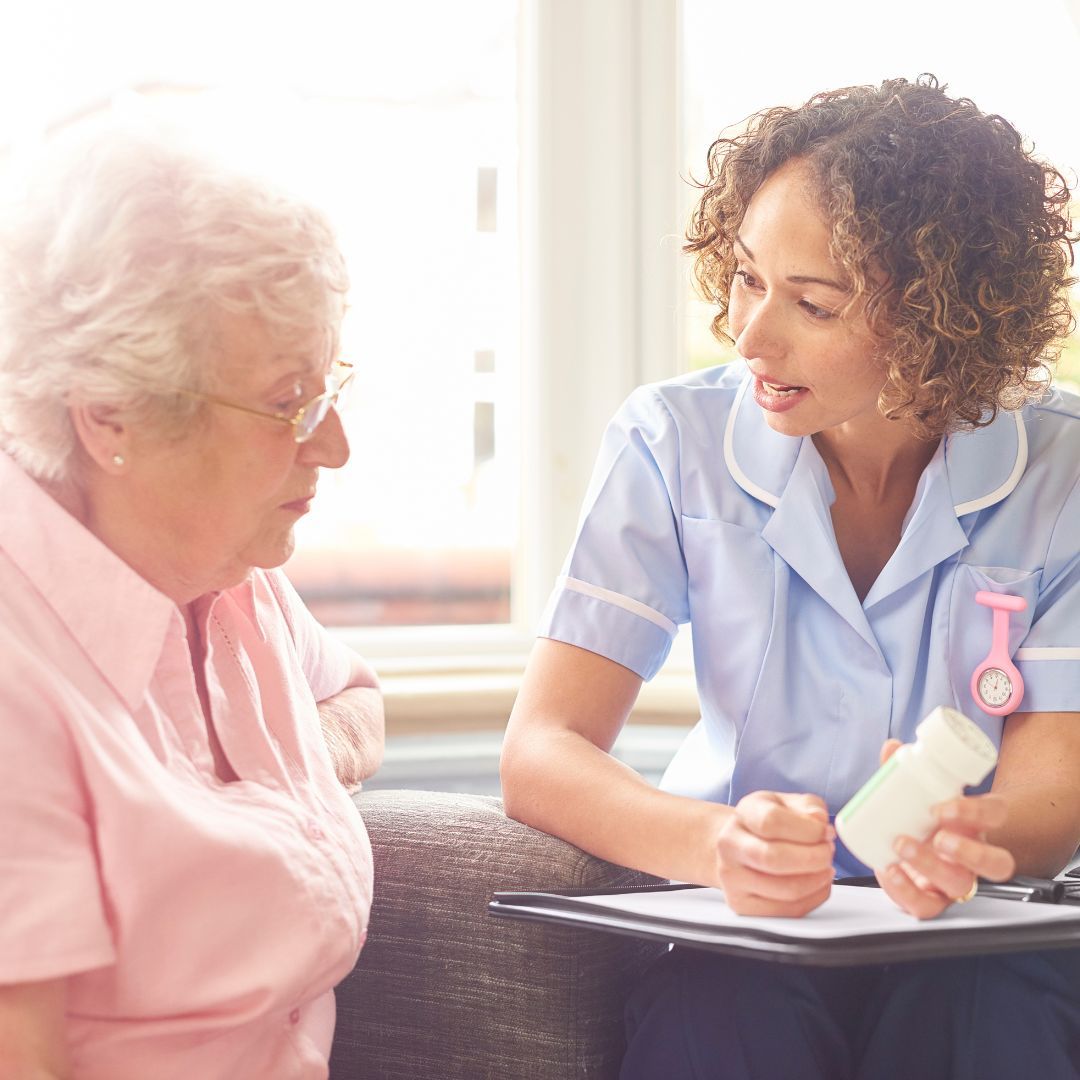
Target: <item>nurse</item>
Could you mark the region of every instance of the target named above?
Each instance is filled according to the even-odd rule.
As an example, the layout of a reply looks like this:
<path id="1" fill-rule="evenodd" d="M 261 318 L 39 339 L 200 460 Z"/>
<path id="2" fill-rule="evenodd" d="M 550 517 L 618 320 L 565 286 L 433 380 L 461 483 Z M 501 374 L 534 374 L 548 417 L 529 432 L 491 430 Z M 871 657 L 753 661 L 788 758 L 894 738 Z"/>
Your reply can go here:
<path id="1" fill-rule="evenodd" d="M 1011 125 L 947 94 L 931 77 L 819 94 L 801 108 L 760 112 L 741 135 L 716 141 L 688 238 L 700 287 L 718 306 L 713 332 L 734 341 L 739 361 L 635 391 L 608 427 L 572 551 L 547 610 L 506 735 L 501 774 L 508 813 L 609 860 L 670 878 L 720 887 L 738 913 L 801 917 L 828 898 L 835 875 L 868 872 L 837 840 L 830 820 L 878 765 L 936 705 L 952 705 L 977 722 L 999 747 L 999 766 L 984 790 L 939 807 L 939 829 L 926 843 L 900 838 L 894 864 L 877 874 L 884 891 L 914 917 L 931 918 L 972 896 L 977 878 L 1056 874 L 1080 844 L 1080 398 L 1048 387 L 1052 361 L 1071 325 L 1067 293 L 1072 256 L 1067 187 L 1059 174 L 1032 157 Z M 624 1076 L 822 1078 L 1080 1075 L 1080 955 L 1061 952 L 853 969 L 802 969 L 673 950 L 631 996 Z M 645 681 L 660 669 L 680 624 L 692 624 L 701 718 L 656 789 L 607 754 Z M 971 696 L 971 677 L 991 647 L 991 612 L 975 600 L 977 592 L 1009 593 L 1027 602 L 1011 619 L 1008 647 L 1027 687 L 1019 711 L 1003 718 L 983 710 Z"/>

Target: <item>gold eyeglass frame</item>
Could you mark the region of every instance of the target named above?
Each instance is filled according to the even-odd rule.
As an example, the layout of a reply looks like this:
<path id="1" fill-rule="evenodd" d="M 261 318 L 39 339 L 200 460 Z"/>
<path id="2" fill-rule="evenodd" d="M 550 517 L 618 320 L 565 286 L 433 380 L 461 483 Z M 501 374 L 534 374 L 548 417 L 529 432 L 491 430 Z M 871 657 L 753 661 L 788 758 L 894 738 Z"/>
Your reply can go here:
<path id="1" fill-rule="evenodd" d="M 289 425 L 294 428 L 293 439 L 298 444 L 303 444 L 311 439 L 332 408 L 334 408 L 340 396 L 355 376 L 354 366 L 346 361 L 335 361 L 326 380 L 335 384 L 305 403 L 291 416 L 263 411 L 210 394 L 172 387 L 166 389 L 181 395 L 219 405 L 260 417 Z M 321 402 L 328 399 L 329 403 L 325 412 L 309 431 L 302 430 L 301 426 L 306 415 Z M 339 378 L 335 372 L 345 369 L 345 375 Z"/>

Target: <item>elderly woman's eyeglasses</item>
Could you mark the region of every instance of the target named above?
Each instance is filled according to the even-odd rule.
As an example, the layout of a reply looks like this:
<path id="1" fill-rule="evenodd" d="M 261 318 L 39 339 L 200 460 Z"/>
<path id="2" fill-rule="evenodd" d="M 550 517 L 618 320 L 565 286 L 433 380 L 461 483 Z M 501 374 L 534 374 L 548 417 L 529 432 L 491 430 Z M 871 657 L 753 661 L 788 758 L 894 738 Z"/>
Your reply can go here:
<path id="1" fill-rule="evenodd" d="M 351 363 L 337 360 L 327 378 L 326 387 L 323 392 L 305 403 L 292 415 L 262 411 L 210 394 L 175 388 L 169 388 L 179 394 L 230 408 L 267 419 L 290 425 L 293 430 L 294 441 L 299 444 L 309 440 L 332 408 L 336 406 L 356 374 Z"/>

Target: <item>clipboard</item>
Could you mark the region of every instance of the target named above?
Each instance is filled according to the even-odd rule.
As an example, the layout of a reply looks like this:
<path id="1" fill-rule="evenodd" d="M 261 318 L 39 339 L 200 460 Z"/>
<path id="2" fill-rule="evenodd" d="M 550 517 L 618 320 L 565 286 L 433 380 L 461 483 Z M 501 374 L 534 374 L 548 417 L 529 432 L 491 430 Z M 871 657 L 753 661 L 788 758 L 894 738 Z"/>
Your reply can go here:
<path id="1" fill-rule="evenodd" d="M 899 910 L 881 889 L 837 884 L 825 904 L 801 919 L 736 915 L 728 908 L 719 890 L 693 885 L 671 884 L 605 890 L 569 890 L 557 892 L 496 892 L 487 909 L 493 916 L 543 922 L 651 939 L 725 954 L 778 962 L 833 967 L 902 962 L 945 957 L 1080 947 L 1080 906 L 1072 904 L 1033 903 L 979 896 L 967 903 L 949 908 L 937 919 L 921 921 Z"/>

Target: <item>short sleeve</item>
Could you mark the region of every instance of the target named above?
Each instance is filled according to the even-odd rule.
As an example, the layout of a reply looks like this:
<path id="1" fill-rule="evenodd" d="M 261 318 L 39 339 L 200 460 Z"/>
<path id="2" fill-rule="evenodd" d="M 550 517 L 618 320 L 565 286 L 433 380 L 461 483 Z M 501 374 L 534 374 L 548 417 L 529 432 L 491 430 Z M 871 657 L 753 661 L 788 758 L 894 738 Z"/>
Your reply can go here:
<path id="1" fill-rule="evenodd" d="M 608 657 L 647 680 L 656 674 L 666 658 L 679 624 L 688 621 L 687 574 L 681 543 L 679 485 L 680 463 L 677 424 L 655 387 L 644 387 L 632 394 L 606 429 L 582 513 L 577 535 L 539 628 L 539 636 L 566 642 Z"/>
<path id="2" fill-rule="evenodd" d="M 0 857 L 0 985 L 57 978 L 115 963 L 116 953 L 107 916 L 84 782 L 56 679 L 47 678 L 32 658 L 4 633 L 0 674 Z"/>
<path id="3" fill-rule="evenodd" d="M 278 570 L 266 571 L 266 578 L 279 605 L 294 641 L 304 675 L 317 702 L 323 701 L 346 688 L 358 670 L 362 678 L 354 685 L 378 687 L 378 679 L 373 669 L 357 654 L 318 622 L 306 606 L 285 574 Z"/>
<path id="4" fill-rule="evenodd" d="M 1030 629 L 1014 657 L 1025 683 L 1023 710 L 1035 712 L 1080 712 L 1080 479 L 1067 499 L 1053 531 L 1043 570 L 1036 610 Z"/>

